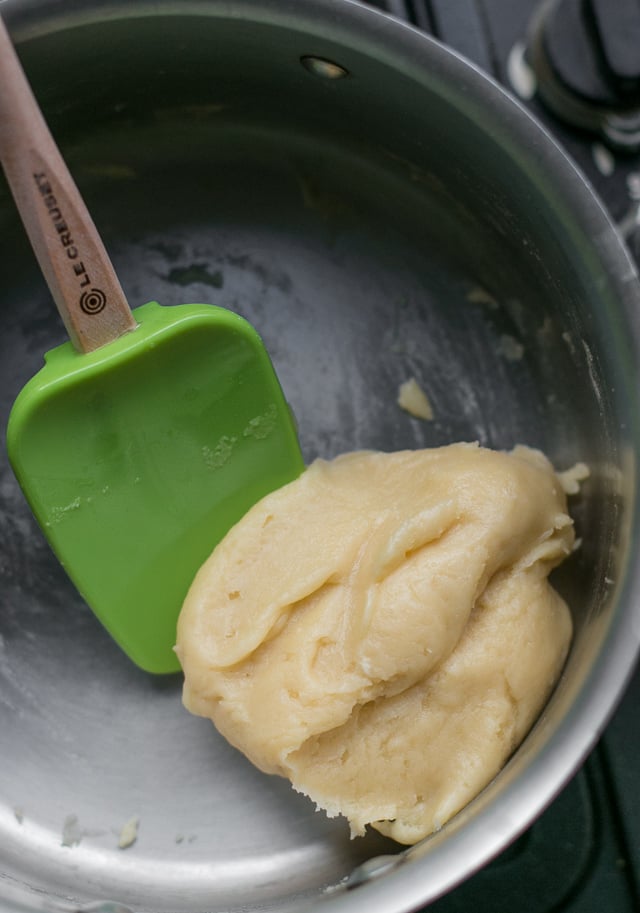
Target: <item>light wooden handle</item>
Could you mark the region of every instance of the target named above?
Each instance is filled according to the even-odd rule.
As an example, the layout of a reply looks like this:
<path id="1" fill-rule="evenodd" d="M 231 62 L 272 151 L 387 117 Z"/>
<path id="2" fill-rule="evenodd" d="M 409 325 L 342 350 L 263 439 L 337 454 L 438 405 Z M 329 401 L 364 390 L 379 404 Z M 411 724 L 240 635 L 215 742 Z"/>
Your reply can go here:
<path id="1" fill-rule="evenodd" d="M 0 161 L 40 266 L 74 346 L 81 352 L 89 352 L 134 329 L 136 324 L 112 265 L 89 213 L 50 133 L 22 69 L 4 24 L 0 17 Z"/>

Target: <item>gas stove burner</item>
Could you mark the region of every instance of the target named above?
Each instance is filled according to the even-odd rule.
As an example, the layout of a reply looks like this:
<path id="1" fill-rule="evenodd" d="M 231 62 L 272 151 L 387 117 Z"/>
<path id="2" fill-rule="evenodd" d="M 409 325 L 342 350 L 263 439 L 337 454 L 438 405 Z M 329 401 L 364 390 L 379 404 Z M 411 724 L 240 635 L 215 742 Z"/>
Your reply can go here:
<path id="1" fill-rule="evenodd" d="M 640 150 L 640 1 L 634 0 L 547 0 L 533 17 L 526 54 L 537 78 L 539 98 L 556 116 L 570 125 L 597 134 L 614 150 L 633 152 Z"/>

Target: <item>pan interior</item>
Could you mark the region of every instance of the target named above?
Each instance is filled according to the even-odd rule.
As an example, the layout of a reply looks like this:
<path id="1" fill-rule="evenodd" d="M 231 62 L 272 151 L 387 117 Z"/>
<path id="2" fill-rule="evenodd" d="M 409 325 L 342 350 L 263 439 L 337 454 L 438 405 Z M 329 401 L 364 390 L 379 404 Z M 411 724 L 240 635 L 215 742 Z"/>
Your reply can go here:
<path id="1" fill-rule="evenodd" d="M 521 442 L 546 450 L 561 470 L 579 460 L 610 467 L 615 416 L 599 382 L 602 354 L 595 329 L 580 309 L 578 279 L 559 285 L 558 274 L 536 268 L 536 226 L 517 227 L 517 211 L 497 219 L 498 164 L 491 165 L 491 140 L 476 153 L 485 157 L 486 185 L 468 180 L 464 150 L 448 158 L 442 136 L 461 131 L 461 115 L 438 128 L 422 158 L 400 132 L 361 133 L 345 116 L 358 99 L 336 103 L 287 50 L 304 47 L 289 34 L 284 44 L 293 87 L 291 108 L 254 109 L 242 81 L 227 88 L 223 101 L 199 94 L 188 104 L 162 73 L 146 96 L 128 101 L 121 83 L 107 88 L 110 114 L 86 131 L 91 86 L 100 83 L 100 62 L 85 67 L 84 102 L 69 110 L 64 70 L 56 89 L 47 85 L 36 63 L 47 36 L 26 44 L 23 52 L 44 95 L 63 150 L 101 231 L 132 307 L 153 299 L 165 304 L 207 301 L 239 312 L 260 331 L 297 419 L 306 460 L 362 448 L 393 450 L 471 440 L 502 449 Z M 345 822 L 328 819 L 281 780 L 260 774 L 216 734 L 208 722 L 190 717 L 180 706 L 181 677 L 153 678 L 135 669 L 116 648 L 68 582 L 34 523 L 5 460 L 0 465 L 0 720 L 0 869 L 9 880 L 79 902 L 111 898 L 144 910 L 294 909 L 300 898 L 336 883 L 367 857 L 400 850 L 376 834 L 351 842 Z M 26 380 L 40 368 L 43 353 L 65 338 L 4 186 L 0 194 L 0 247 L 6 268 L 0 290 L 0 392 L 3 430 L 11 403 Z M 601 504 L 612 477 L 601 474 L 575 512 L 583 545 L 557 582 L 577 607 L 578 632 L 600 602 L 594 580 L 602 578 L 614 532 Z M 424 388 L 433 407 L 433 421 L 416 420 L 397 406 L 398 385 L 412 377 Z M 86 26 L 82 40 L 62 34 L 68 53 L 87 57 L 93 32 Z M 138 840 L 125 850 L 117 847 L 122 827 L 135 816 Z M 127 40 L 152 44 L 149 23 L 127 26 Z M 314 116 L 300 102 L 308 91 L 316 104 Z M 194 24 L 183 32 L 194 42 Z"/>

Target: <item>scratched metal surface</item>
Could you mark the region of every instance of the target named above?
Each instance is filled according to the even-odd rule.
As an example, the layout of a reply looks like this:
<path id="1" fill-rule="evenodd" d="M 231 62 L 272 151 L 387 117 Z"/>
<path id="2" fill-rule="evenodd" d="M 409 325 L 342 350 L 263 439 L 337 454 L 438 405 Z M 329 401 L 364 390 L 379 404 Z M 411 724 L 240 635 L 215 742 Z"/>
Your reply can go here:
<path id="1" fill-rule="evenodd" d="M 250 102 L 196 91 L 218 45 L 201 21 L 158 21 L 149 40 L 149 22 L 111 22 L 64 37 L 50 60 L 35 36 L 24 51 L 72 169 L 107 242 L 130 302 L 210 301 L 243 313 L 261 332 L 298 420 L 306 459 L 363 447 L 397 449 L 473 439 L 502 448 L 521 441 L 545 448 L 562 467 L 584 458 L 599 469 L 577 515 L 585 544 L 558 583 L 582 610 L 577 619 L 581 647 L 547 725 L 551 732 L 567 716 L 607 629 L 594 624 L 611 595 L 601 582 L 627 548 L 620 529 L 603 507 L 616 491 L 622 507 L 629 492 L 618 484 L 622 448 L 617 421 L 634 403 L 619 401 L 612 386 L 631 390 L 626 364 L 618 366 L 602 316 L 583 309 L 591 294 L 577 275 L 566 287 L 555 274 L 539 274 L 522 248 L 535 241 L 558 270 L 562 259 L 552 237 L 506 236 L 497 217 L 511 215 L 489 190 L 484 197 L 488 219 L 473 213 L 483 188 L 456 178 L 441 135 L 429 134 L 438 151 L 416 167 L 414 138 L 380 128 L 374 143 L 363 144 L 355 120 L 343 136 L 318 131 L 314 116 L 331 124 L 331 108 L 292 55 L 277 77 L 291 84 L 293 122 L 282 108 L 256 120 Z M 180 706 L 180 677 L 151 678 L 129 666 L 71 587 L 35 526 L 4 458 L 0 466 L 0 869 L 8 886 L 31 885 L 33 907 L 114 899 L 140 910 L 295 910 L 371 857 L 400 849 L 375 835 L 352 843 L 345 822 L 328 820 L 280 780 L 261 776 L 203 721 L 191 718 Z M 2 260 L 0 363 L 1 427 L 19 388 L 64 335 L 3 187 L 0 199 L 0 248 Z M 425 387 L 436 419 L 422 424 L 397 408 L 397 386 L 411 374 Z M 122 829 L 134 816 L 138 821 L 137 841 L 125 850 L 117 847 Z M 185 54 L 201 47 L 196 60 L 176 54 L 173 72 L 162 50 L 169 45 Z M 356 907 L 356 891 L 334 901 Z M 123 50 L 114 70 L 110 42 Z M 84 95 L 70 93 L 80 71 Z M 197 94 L 187 106 L 180 98 L 189 89 Z M 98 98 L 100 115 L 85 128 Z M 73 71 L 64 68 L 63 59 L 79 60 Z M 56 61 L 57 82 L 45 76 Z"/>

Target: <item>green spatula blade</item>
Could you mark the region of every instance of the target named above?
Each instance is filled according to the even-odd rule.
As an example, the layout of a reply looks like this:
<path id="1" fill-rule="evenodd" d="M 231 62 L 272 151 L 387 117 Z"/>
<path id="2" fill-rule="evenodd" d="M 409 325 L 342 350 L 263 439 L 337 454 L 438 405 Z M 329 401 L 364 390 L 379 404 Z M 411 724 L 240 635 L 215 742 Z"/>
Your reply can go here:
<path id="1" fill-rule="evenodd" d="M 133 311 L 138 328 L 90 354 L 79 354 L 69 342 L 47 353 L 43 369 L 25 386 L 14 404 L 7 432 L 9 459 L 39 524 L 84 599 L 131 659 L 148 672 L 165 673 L 180 668 L 173 650 L 177 617 L 186 592 L 199 566 L 236 521 L 261 497 L 298 476 L 303 468 L 294 422 L 269 358 L 256 331 L 238 315 L 212 305 L 161 306 L 153 302 Z"/>

